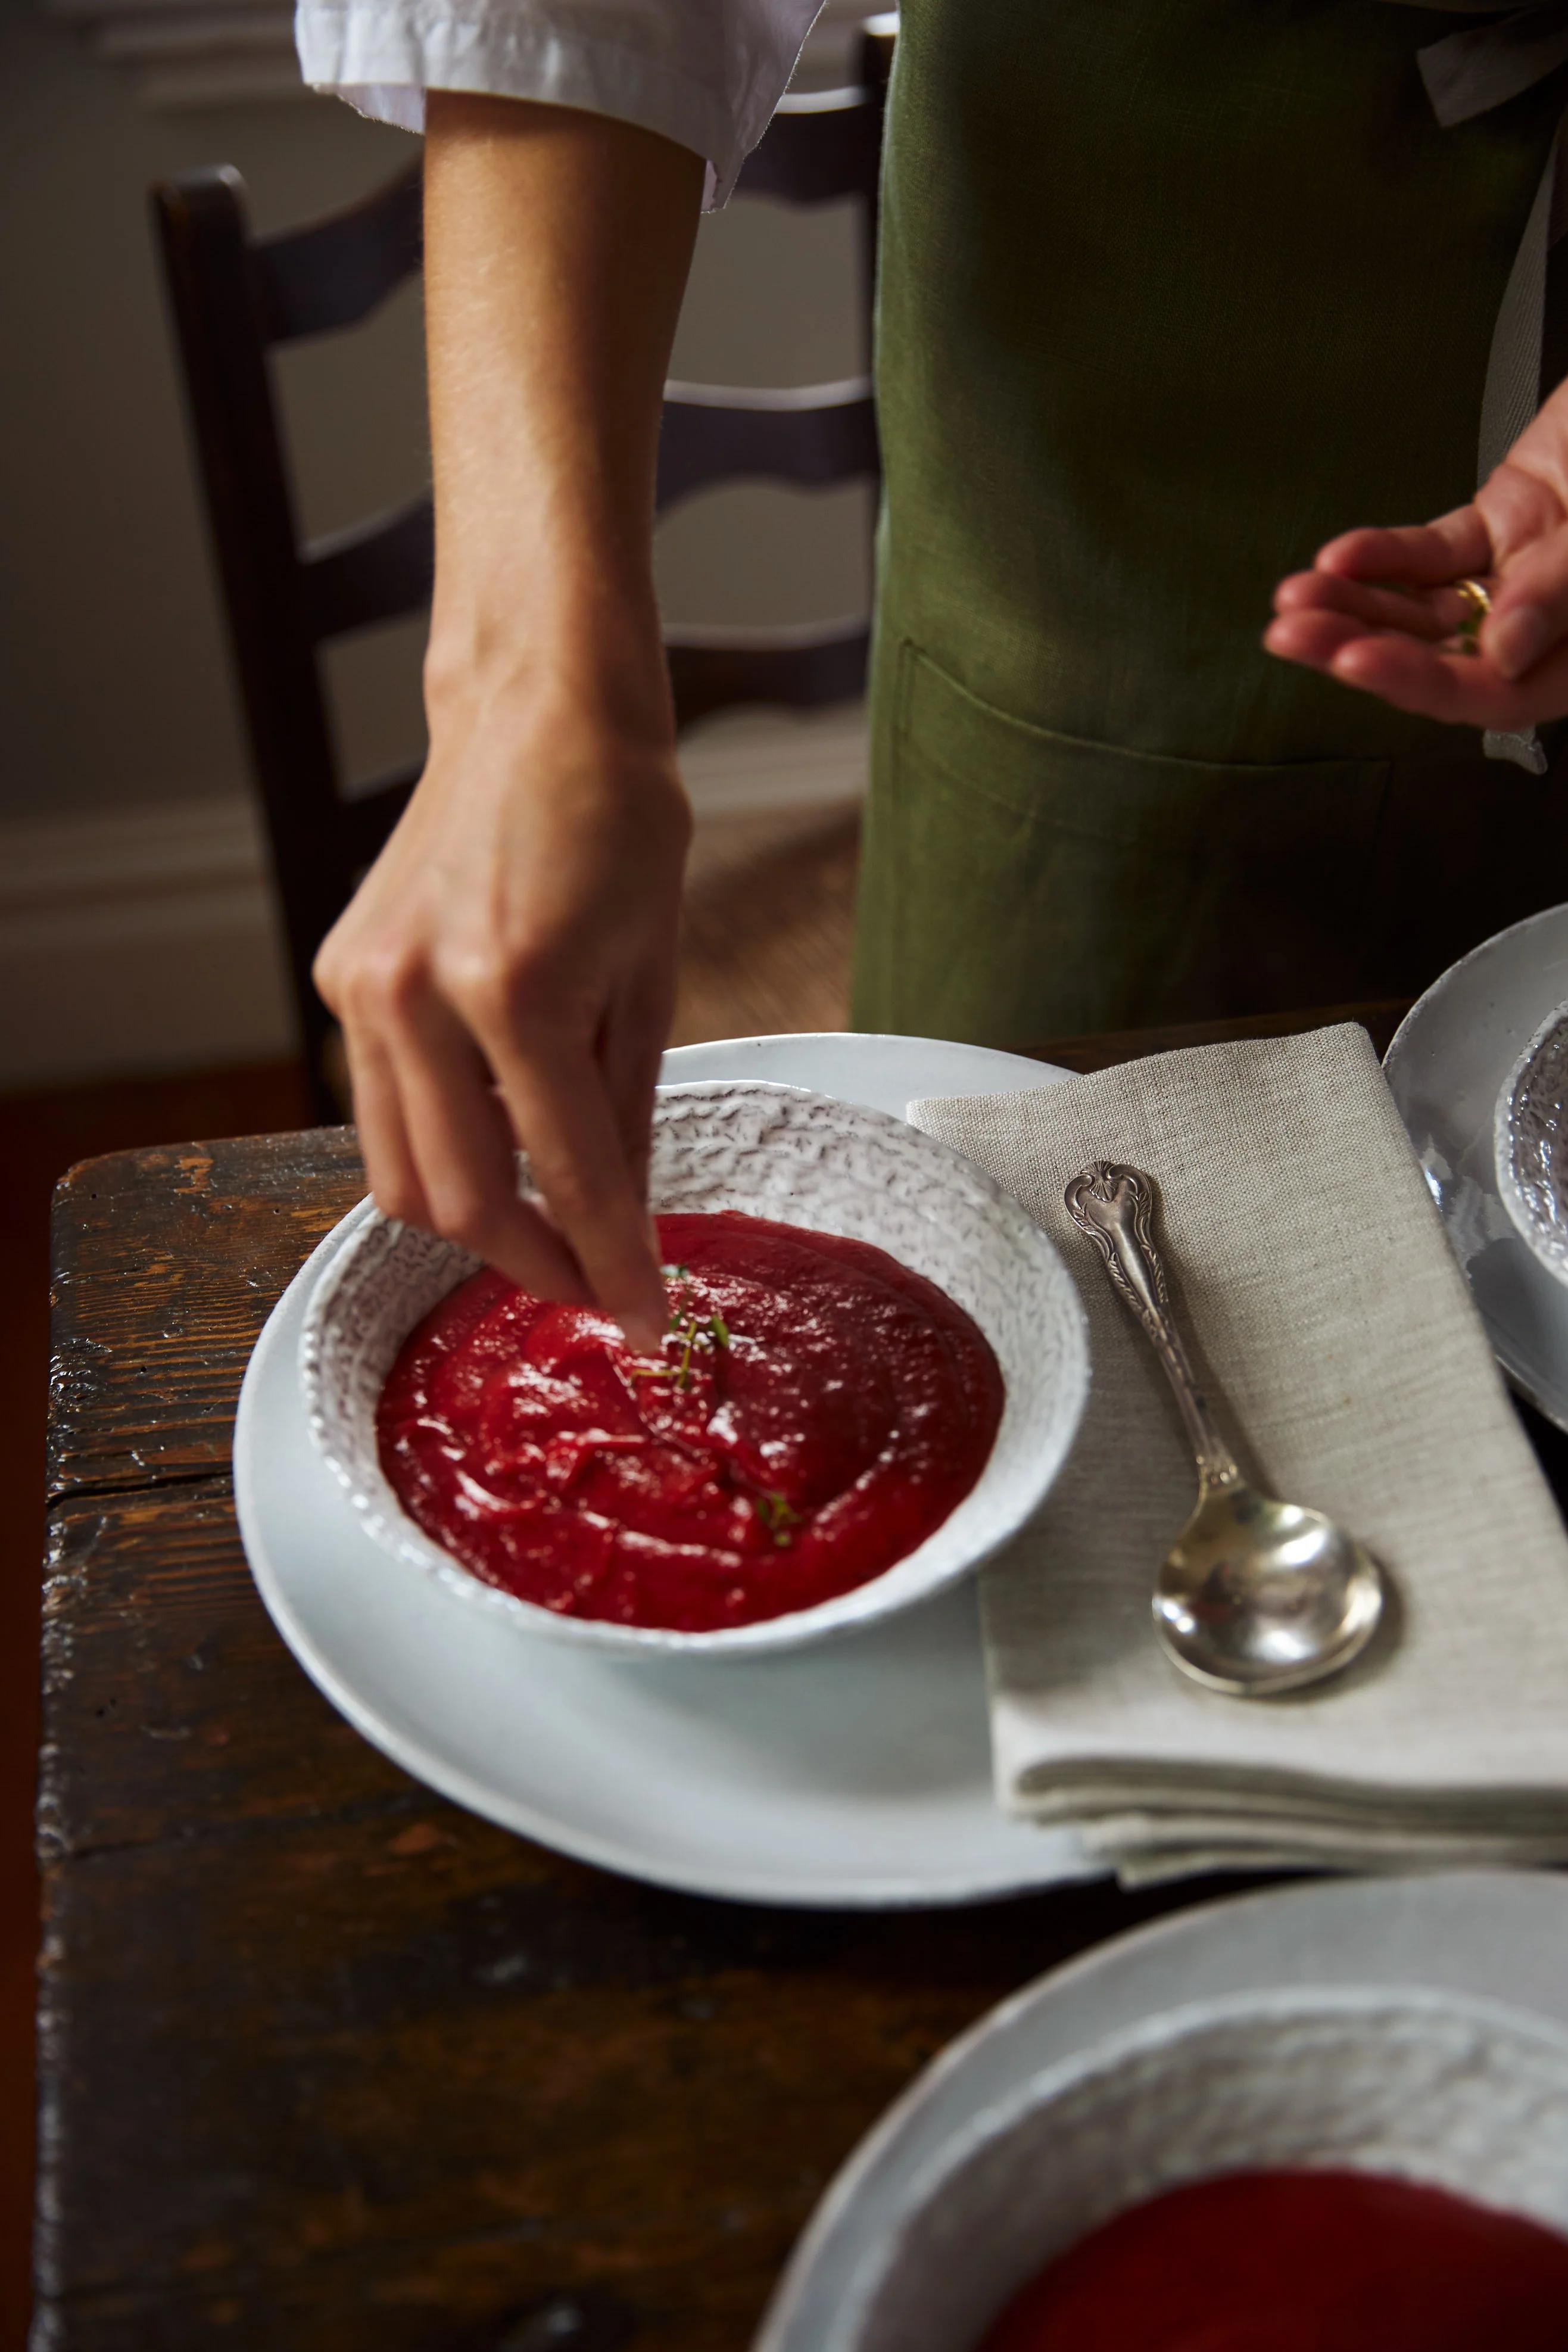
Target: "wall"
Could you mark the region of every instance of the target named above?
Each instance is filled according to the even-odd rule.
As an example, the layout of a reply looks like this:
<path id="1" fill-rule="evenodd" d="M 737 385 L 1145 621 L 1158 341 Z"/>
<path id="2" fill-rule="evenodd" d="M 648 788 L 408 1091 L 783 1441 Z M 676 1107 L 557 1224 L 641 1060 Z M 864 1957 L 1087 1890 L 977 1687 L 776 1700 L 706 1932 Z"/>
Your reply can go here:
<path id="1" fill-rule="evenodd" d="M 78 29 L 6 0 L 0 16 L 0 1084 L 28 1084 L 109 1070 L 185 1066 L 285 1050 L 287 1033 L 267 886 L 145 212 L 150 182 L 207 162 L 233 162 L 246 177 L 257 226 L 269 228 L 347 200 L 409 159 L 409 139 L 312 98 L 155 110 L 85 46 Z M 852 220 L 841 211 L 802 216 L 745 203 L 705 225 L 675 354 L 675 373 L 710 381 L 800 383 L 851 373 L 863 364 Z M 865 603 L 868 519 L 861 492 L 799 496 L 756 487 L 708 496 L 670 519 L 660 535 L 660 591 L 672 618 L 763 623 L 851 613 Z M 417 289 L 411 289 L 355 336 L 281 353 L 280 377 L 306 529 L 318 531 L 405 494 L 427 476 Z M 862 752 L 853 713 L 803 722 L 754 717 L 714 722 L 688 745 L 693 791 L 707 804 L 829 794 L 855 787 Z M 335 650 L 329 670 L 350 766 L 371 771 L 418 749 L 418 629 L 404 627 Z M 841 62 L 824 41 L 816 78 L 833 77 Z"/>

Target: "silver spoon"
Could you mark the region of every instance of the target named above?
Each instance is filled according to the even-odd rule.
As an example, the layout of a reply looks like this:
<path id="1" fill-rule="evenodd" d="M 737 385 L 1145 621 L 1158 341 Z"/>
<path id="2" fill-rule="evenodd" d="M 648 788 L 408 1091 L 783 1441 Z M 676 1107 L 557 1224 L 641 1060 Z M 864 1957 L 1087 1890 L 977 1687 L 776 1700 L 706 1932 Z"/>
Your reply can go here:
<path id="1" fill-rule="evenodd" d="M 1153 1179 L 1130 1167 L 1103 1162 L 1083 1171 L 1065 1189 L 1067 1211 L 1099 1249 L 1116 1291 L 1135 1314 L 1171 1381 L 1197 1464 L 1200 1489 L 1195 1511 L 1158 1571 L 1153 1602 L 1157 1636 L 1176 1664 L 1200 1683 L 1235 1696 L 1262 1696 L 1300 1687 L 1342 1670 L 1364 1649 L 1383 1614 L 1384 1581 L 1376 1561 L 1354 1537 L 1321 1513 L 1264 1495 L 1246 1483 L 1212 1416 L 1169 1310 L 1166 1275 L 1151 1233 L 1157 1192 Z"/>

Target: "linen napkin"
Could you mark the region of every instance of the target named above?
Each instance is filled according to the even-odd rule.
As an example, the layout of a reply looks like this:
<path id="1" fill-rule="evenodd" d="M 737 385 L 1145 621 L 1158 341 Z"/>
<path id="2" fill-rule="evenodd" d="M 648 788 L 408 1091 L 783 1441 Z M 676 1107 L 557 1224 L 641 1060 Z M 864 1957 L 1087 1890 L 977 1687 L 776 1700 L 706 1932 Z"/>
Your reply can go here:
<path id="1" fill-rule="evenodd" d="M 998 1796 L 1008 1811 L 1078 1832 L 1127 1884 L 1224 1866 L 1405 1867 L 1568 1861 L 1568 1537 L 1512 1408 L 1364 1030 L 1343 1024 L 1303 1035 L 1171 1052 L 1015 1095 L 919 1101 L 913 1122 L 985 1166 L 1047 1228 L 1075 1275 L 1089 1318 L 1092 1386 L 1081 1438 L 1042 1513 L 981 1580 Z M 1061 1200 L 1067 1181 L 1097 1159 L 1128 1162 L 1155 1178 L 1162 1200 L 1155 1225 L 1178 1318 L 1244 1472 L 1276 1495 L 1327 1511 L 1369 1545 L 1393 1584 L 1388 1620 L 1362 1660 L 1335 1681 L 1275 1700 L 1237 1700 L 1183 1677 L 1155 1643 L 1150 1612 L 1152 1578 L 1196 1500 L 1196 1473 L 1162 1370 Z"/>

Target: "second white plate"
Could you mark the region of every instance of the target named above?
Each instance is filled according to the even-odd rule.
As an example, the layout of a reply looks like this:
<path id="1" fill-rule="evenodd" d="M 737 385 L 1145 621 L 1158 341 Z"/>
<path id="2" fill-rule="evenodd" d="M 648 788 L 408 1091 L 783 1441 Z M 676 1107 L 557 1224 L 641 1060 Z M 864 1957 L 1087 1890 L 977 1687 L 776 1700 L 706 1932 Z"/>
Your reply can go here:
<path id="1" fill-rule="evenodd" d="M 1265 1992 L 1343 1987 L 1479 1997 L 1559 2027 L 1568 2023 L 1568 1885 L 1559 1874 L 1498 1872 L 1318 1884 L 1225 1898 L 1114 1938 L 1019 1991 L 943 2051 L 865 2138 L 823 2197 L 781 2281 L 752 2352 L 845 2352 L 851 2281 L 883 2245 L 911 2186 L 946 2147 L 1031 2076 L 1163 2012 Z"/>
<path id="2" fill-rule="evenodd" d="M 1568 1431 L 1568 1291 L 1529 1249 L 1501 1202 L 1495 1176 L 1494 1118 L 1500 1091 L 1530 1037 L 1553 1006 L 1568 1001 L 1568 906 L 1539 913 L 1485 942 L 1440 977 L 1419 999 L 1393 1040 L 1385 1065 L 1388 1083 L 1501 1366 L 1516 1388 L 1559 1426 Z"/>
<path id="3" fill-rule="evenodd" d="M 1071 1836 L 1007 1820 L 993 1802 L 984 1677 L 972 1585 L 869 1633 L 780 1658 L 619 1663 L 493 1626 L 433 1582 L 394 1575 L 309 1440 L 297 1367 L 298 1331 L 308 1290 L 366 1213 L 357 1210 L 319 1246 L 270 1317 L 246 1375 L 235 1435 L 235 1494 L 243 1539 L 263 1601 L 302 1667 L 361 1733 L 413 1774 L 469 1809 L 553 1847 L 633 1876 L 720 1896 L 832 1907 L 954 1904 L 1100 1874 Z M 752 1040 L 684 1049 L 666 1057 L 666 1078 L 769 1077 L 897 1113 L 920 1094 L 1016 1090 L 1067 1075 L 1018 1057 L 941 1043 L 847 1035 Z"/>

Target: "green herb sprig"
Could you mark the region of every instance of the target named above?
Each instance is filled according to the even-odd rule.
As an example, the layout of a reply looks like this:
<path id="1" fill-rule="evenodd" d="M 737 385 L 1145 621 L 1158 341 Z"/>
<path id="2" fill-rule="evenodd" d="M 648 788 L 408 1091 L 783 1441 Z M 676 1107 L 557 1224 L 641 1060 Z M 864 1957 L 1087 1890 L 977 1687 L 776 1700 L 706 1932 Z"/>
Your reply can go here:
<path id="1" fill-rule="evenodd" d="M 778 1548 L 788 1548 L 793 1541 L 793 1529 L 801 1523 L 801 1515 L 794 1509 L 780 1492 L 769 1491 L 753 1497 L 753 1508 Z"/>
<path id="2" fill-rule="evenodd" d="M 679 1342 L 681 1353 L 674 1368 L 666 1362 L 629 1367 L 632 1378 L 674 1377 L 676 1387 L 684 1391 L 690 1387 L 692 1359 L 695 1350 L 728 1349 L 731 1336 L 722 1315 L 716 1311 L 703 1317 L 692 1301 L 689 1268 L 679 1265 L 666 1270 L 684 1285 L 681 1292 L 672 1304 L 667 1334 Z"/>

